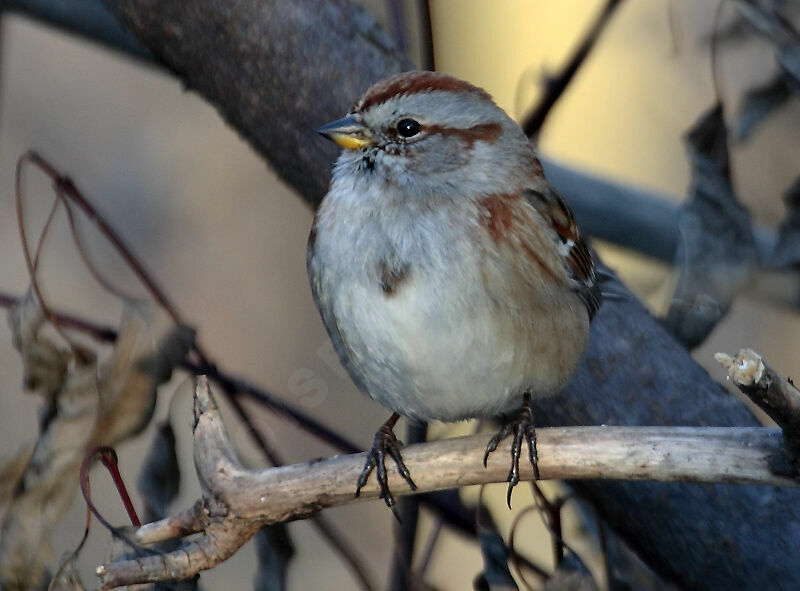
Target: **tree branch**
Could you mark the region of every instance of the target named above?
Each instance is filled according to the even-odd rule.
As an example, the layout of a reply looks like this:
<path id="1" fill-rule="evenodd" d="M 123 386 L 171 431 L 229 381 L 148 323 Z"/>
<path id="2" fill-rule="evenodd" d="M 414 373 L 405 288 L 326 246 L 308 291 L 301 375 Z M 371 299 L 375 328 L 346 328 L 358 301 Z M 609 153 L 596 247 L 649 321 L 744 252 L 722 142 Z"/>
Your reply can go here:
<path id="1" fill-rule="evenodd" d="M 103 588 L 189 577 L 226 559 L 264 525 L 309 517 L 323 508 L 377 498 L 380 491 L 374 478 L 367 483 L 358 500 L 353 495 L 354 485 L 363 467 L 365 453 L 337 456 L 324 460 L 263 470 L 247 470 L 238 462 L 207 381 L 201 379 L 195 394 L 194 456 L 204 499 L 190 511 L 140 528 L 135 535 L 139 542 L 162 540 L 186 533 L 186 528 L 202 524 L 203 537 L 167 554 L 113 562 L 97 569 Z M 541 479 L 610 479 L 745 483 L 796 486 L 796 480 L 773 473 L 770 466 L 783 455 L 779 430 L 766 428 L 604 427 L 539 428 L 537 435 Z M 482 461 L 487 435 L 476 435 L 409 446 L 402 452 L 420 493 L 475 484 L 503 482 L 507 476 L 508 439 L 483 468 Z M 405 482 L 394 470 L 390 474 L 390 486 L 397 496 L 413 493 Z M 523 479 L 532 480 L 531 466 L 521 466 Z"/>
<path id="2" fill-rule="evenodd" d="M 548 76 L 545 81 L 545 89 L 544 94 L 539 102 L 523 120 L 521 125 L 527 136 L 533 138 L 537 137 L 548 115 L 570 83 L 586 59 L 614 13 L 621 3 L 621 0 L 607 0 L 605 4 L 588 31 L 576 48 L 566 65 L 557 76 Z"/>
<path id="3" fill-rule="evenodd" d="M 742 349 L 735 357 L 724 353 L 717 353 L 714 358 L 728 370 L 728 377 L 737 387 L 772 418 L 782 428 L 785 451 L 796 469 L 800 463 L 800 392 L 791 381 L 780 375 L 765 362 L 758 353 L 749 349 Z"/>

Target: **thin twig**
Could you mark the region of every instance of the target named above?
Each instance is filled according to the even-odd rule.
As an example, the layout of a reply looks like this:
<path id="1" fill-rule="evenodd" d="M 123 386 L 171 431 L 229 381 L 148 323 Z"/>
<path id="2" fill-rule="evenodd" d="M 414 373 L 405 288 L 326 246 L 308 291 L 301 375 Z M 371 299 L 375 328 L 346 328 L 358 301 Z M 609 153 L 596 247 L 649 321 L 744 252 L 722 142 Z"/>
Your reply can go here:
<path id="1" fill-rule="evenodd" d="M 728 377 L 737 387 L 742 392 L 770 416 L 782 429 L 785 451 L 796 470 L 800 465 L 800 392 L 791 381 L 783 377 L 768 365 L 759 354 L 750 349 L 742 349 L 735 357 L 724 353 L 717 353 L 714 358 L 728 370 Z"/>
<path id="2" fill-rule="evenodd" d="M 70 347 L 74 349 L 74 344 L 66 333 L 64 333 L 58 324 L 43 294 L 37 278 L 37 272 L 40 248 L 49 230 L 57 208 L 57 199 L 50 209 L 37 245 L 35 255 L 31 255 L 25 224 L 24 203 L 22 187 L 23 171 L 26 163 L 30 161 L 35 162 L 35 153 L 29 152 L 18 159 L 15 174 L 15 203 L 18 231 L 21 242 L 22 251 L 30 281 L 30 287 L 40 306 L 42 313 L 47 320 Z"/>
<path id="3" fill-rule="evenodd" d="M 387 0 L 388 7 L 391 21 L 391 26 L 394 36 L 395 45 L 399 52 L 406 54 L 407 50 L 407 27 L 405 13 L 405 3 L 398 0 Z"/>
<path id="4" fill-rule="evenodd" d="M 717 33 L 719 29 L 724 7 L 727 5 L 726 0 L 718 0 L 713 19 L 712 34 L 710 44 L 710 60 L 711 76 L 716 103 L 723 105 L 723 101 L 721 93 L 721 77 L 720 69 L 718 65 L 718 38 Z"/>
<path id="5" fill-rule="evenodd" d="M 443 525 L 443 521 L 440 517 L 436 517 L 433 524 L 433 527 L 420 554 L 419 565 L 417 569 L 417 573 L 420 578 L 424 578 L 432 560 L 434 550 L 439 540 Z"/>
<path id="6" fill-rule="evenodd" d="M 79 477 L 80 481 L 80 488 L 88 507 L 98 520 L 103 525 L 112 533 L 116 532 L 116 528 L 108 522 L 95 506 L 91 496 L 90 482 L 88 473 L 92 463 L 99 457 L 109 471 L 131 521 L 135 527 L 141 527 L 141 523 L 117 467 L 118 462 L 116 452 L 110 446 L 97 446 L 86 455 L 81 464 Z"/>
<path id="7" fill-rule="evenodd" d="M 395 526 L 395 540 L 393 561 L 390 575 L 389 590 L 394 591 L 404 591 L 411 587 L 411 581 L 414 574 L 411 568 L 418 528 L 420 499 L 416 495 L 399 500 L 398 512 L 401 522 Z M 406 430 L 405 443 L 409 445 L 424 442 L 427 434 L 427 423 L 409 422 Z"/>
<path id="8" fill-rule="evenodd" d="M 615 11 L 620 5 L 622 0 L 607 0 L 605 5 L 563 69 L 558 75 L 547 78 L 543 95 L 538 104 L 522 122 L 522 127 L 527 136 L 534 138 L 538 135 L 548 115 L 564 92 L 587 57 Z"/>
<path id="9" fill-rule="evenodd" d="M 64 175 L 49 162 L 34 150 L 29 150 L 20 159 L 20 165 L 25 162 L 30 162 L 38 167 L 51 178 L 56 187 L 60 191 L 81 209 L 121 256 L 127 265 L 156 301 L 169 315 L 176 324 L 182 324 L 182 320 L 178 311 L 152 276 L 106 219 L 83 195 L 68 176 Z"/>
<path id="10" fill-rule="evenodd" d="M 421 69 L 428 70 L 433 70 L 435 66 L 434 47 L 430 9 L 429 0 L 418 0 L 417 5 L 418 5 L 419 25 L 420 65 Z"/>
<path id="11" fill-rule="evenodd" d="M 536 506 L 539 508 L 542 519 L 551 534 L 554 556 L 554 564 L 559 565 L 564 557 L 564 545 L 561 512 L 563 503 L 560 499 L 555 503 L 551 503 L 549 499 L 546 497 L 536 481 L 531 481 L 530 484 L 533 494 Z"/>
<path id="12" fill-rule="evenodd" d="M 536 505 L 531 505 L 526 507 L 519 512 L 513 521 L 509 532 L 508 541 L 508 546 L 511 557 L 516 556 L 516 542 L 515 544 L 517 530 L 522 520 L 527 514 L 535 511 L 540 512 L 540 506 Z M 512 558 L 511 562 L 516 571 L 520 580 L 527 590 L 535 589 L 533 584 L 527 580 L 522 566 L 516 559 Z M 546 580 L 552 575 L 549 573 L 536 573 L 542 580 Z M 558 560 L 554 564 L 558 567 Z"/>

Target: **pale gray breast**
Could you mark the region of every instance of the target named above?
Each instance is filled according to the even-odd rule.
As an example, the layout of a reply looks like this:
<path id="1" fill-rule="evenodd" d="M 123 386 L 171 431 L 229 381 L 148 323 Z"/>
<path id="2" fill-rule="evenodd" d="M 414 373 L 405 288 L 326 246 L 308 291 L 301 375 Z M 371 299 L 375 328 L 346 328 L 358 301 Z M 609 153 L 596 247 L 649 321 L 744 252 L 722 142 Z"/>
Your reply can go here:
<path id="1" fill-rule="evenodd" d="M 318 215 L 315 240 L 310 250 L 309 271 L 315 296 L 337 352 L 359 388 L 393 409 L 406 415 L 427 418 L 449 418 L 425 405 L 442 405 L 460 414 L 461 403 L 443 392 L 446 383 L 458 384 L 452 380 L 452 371 L 463 364 L 463 356 L 475 354 L 459 346 L 471 340 L 470 329 L 476 326 L 475 316 L 488 316 L 488 303 L 482 282 L 479 255 L 468 232 L 478 231 L 475 205 L 462 200 L 449 211 L 443 207 L 421 211 L 367 212 L 364 208 L 351 212 L 353 217 L 339 217 L 340 208 L 322 209 Z"/>

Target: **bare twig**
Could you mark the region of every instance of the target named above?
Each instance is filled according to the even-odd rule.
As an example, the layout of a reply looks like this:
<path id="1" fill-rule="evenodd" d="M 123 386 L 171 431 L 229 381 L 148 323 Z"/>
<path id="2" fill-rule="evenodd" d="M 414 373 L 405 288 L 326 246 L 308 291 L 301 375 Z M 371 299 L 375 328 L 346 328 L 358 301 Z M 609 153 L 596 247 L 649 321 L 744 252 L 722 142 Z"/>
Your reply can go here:
<path id="1" fill-rule="evenodd" d="M 393 591 L 403 591 L 411 587 L 412 578 L 418 575 L 411 568 L 418 528 L 420 496 L 412 496 L 399 500 L 398 513 L 400 521 L 395 527 L 394 555 L 390 573 L 388 590 Z M 425 442 L 427 433 L 427 423 L 409 422 L 406 429 L 406 435 L 404 441 L 406 445 Z"/>
<path id="2" fill-rule="evenodd" d="M 197 501 L 192 507 L 177 514 L 152 523 L 145 524 L 136 531 L 136 539 L 139 543 L 148 545 L 186 536 L 203 531 L 203 501 Z"/>
<path id="3" fill-rule="evenodd" d="M 418 0 L 419 26 L 420 48 L 420 69 L 433 70 L 435 66 L 433 38 L 429 0 Z"/>
<path id="4" fill-rule="evenodd" d="M 621 0 L 607 0 L 603 8 L 563 69 L 559 74 L 546 79 L 544 93 L 537 106 L 524 119 L 521 125 L 528 137 L 537 137 L 548 115 L 570 83 L 590 52 L 615 11 L 621 5 Z"/>
<path id="5" fill-rule="evenodd" d="M 86 455 L 80 467 L 80 484 L 83 495 L 88 507 L 97 518 L 112 531 L 114 530 L 98 511 L 91 498 L 88 471 L 94 461 L 99 458 L 110 474 L 132 524 L 137 528 L 142 525 L 128 492 L 118 466 L 118 458 L 115 450 L 109 446 L 97 446 Z"/>
<path id="6" fill-rule="evenodd" d="M 397 49 L 402 53 L 406 53 L 408 45 L 408 32 L 407 21 L 405 11 L 405 2 L 401 2 L 397 0 L 387 0 L 387 4 L 391 21 L 391 25 L 394 35 L 394 41 Z"/>
<path id="7" fill-rule="evenodd" d="M 717 353 L 714 358 L 728 369 L 728 377 L 738 388 L 769 415 L 782 428 L 785 451 L 796 469 L 800 463 L 800 392 L 791 381 L 783 377 L 765 363 L 759 354 L 750 349 L 741 349 L 735 357 L 724 353 Z"/>
<path id="8" fill-rule="evenodd" d="M 207 382 L 202 379 L 195 394 L 195 462 L 204 497 L 199 513 L 205 535 L 171 553 L 110 563 L 97 569 L 104 589 L 121 585 L 191 576 L 224 560 L 266 524 L 308 517 L 323 508 L 357 501 L 351 491 L 363 466 L 364 454 L 338 456 L 320 461 L 258 471 L 244 469 L 236 458 Z M 611 479 L 753 483 L 796 486 L 795 480 L 772 473 L 769 462 L 782 454 L 780 432 L 766 428 L 608 427 L 541 428 L 537 433 L 540 458 L 539 470 L 543 479 Z M 507 441 L 500 453 L 493 455 L 485 470 L 481 463 L 486 436 L 478 435 L 409 446 L 403 454 L 420 492 L 505 480 L 508 468 L 503 459 L 509 451 Z M 165 538 L 177 530 L 170 519 L 141 528 L 136 536 L 139 541 Z M 397 495 L 411 494 L 409 486 L 398 474 L 390 473 L 390 486 Z M 381 492 L 373 479 L 363 487 L 361 498 L 376 499 Z M 525 466 L 522 477 L 531 480 L 531 466 Z M 159 533 L 161 526 L 169 533 Z"/>

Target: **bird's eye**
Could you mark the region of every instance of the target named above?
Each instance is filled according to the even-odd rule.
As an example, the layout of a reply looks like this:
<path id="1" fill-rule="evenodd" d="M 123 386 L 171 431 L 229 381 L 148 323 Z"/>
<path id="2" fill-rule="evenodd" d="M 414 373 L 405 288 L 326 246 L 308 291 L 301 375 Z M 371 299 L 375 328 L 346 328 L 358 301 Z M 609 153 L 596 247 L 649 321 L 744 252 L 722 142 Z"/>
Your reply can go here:
<path id="1" fill-rule="evenodd" d="M 421 126 L 415 119 L 405 118 L 399 121 L 396 126 L 398 134 L 402 137 L 409 138 L 418 134 L 421 130 Z"/>

